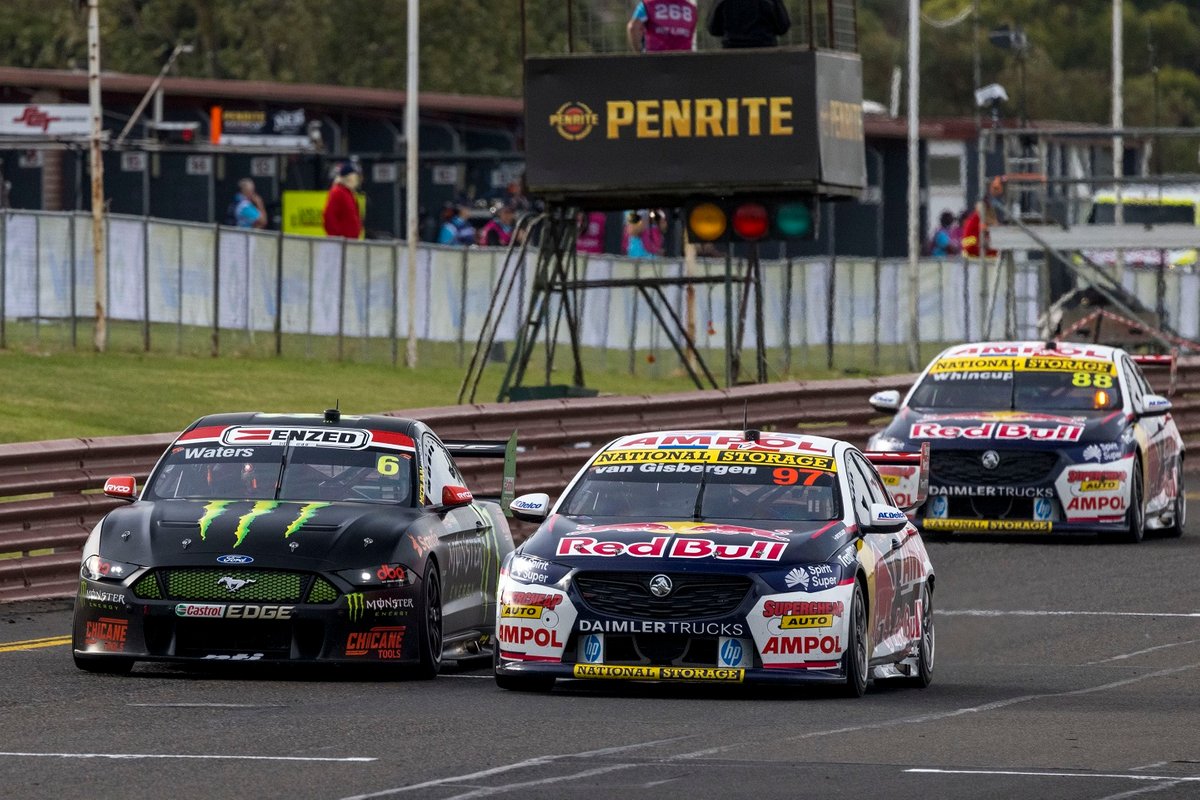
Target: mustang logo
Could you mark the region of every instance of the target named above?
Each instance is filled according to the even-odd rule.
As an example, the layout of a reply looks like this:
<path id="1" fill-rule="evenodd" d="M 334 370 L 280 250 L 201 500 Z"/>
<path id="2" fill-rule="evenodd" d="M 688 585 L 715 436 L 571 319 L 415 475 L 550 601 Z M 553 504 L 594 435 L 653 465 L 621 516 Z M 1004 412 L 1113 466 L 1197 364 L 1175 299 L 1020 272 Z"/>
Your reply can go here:
<path id="1" fill-rule="evenodd" d="M 249 584 L 255 583 L 256 579 L 237 579 L 230 576 L 223 576 L 216 582 L 220 585 L 225 587 L 230 593 L 234 593 Z"/>

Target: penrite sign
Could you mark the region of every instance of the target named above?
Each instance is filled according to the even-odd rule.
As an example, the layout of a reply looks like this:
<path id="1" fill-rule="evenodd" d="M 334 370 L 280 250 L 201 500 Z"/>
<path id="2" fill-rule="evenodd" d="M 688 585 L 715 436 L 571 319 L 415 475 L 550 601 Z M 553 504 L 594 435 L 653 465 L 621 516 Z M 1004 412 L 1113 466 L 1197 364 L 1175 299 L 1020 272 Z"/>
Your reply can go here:
<path id="1" fill-rule="evenodd" d="M 857 55 L 782 48 L 700 52 L 528 58 L 526 65 L 526 178 L 531 192 L 559 198 L 676 199 L 701 193 L 774 192 L 811 192 L 831 196 L 854 196 L 866 185 L 862 117 L 861 63 Z"/>

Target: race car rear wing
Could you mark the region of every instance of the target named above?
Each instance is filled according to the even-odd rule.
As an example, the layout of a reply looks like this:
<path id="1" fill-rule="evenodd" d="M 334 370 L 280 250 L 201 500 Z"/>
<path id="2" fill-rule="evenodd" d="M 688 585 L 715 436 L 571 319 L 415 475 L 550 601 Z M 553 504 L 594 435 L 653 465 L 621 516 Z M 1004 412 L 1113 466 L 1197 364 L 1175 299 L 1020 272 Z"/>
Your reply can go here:
<path id="1" fill-rule="evenodd" d="M 1170 368 L 1167 397 L 1174 396 L 1177 386 L 1178 367 L 1177 350 L 1172 350 L 1170 354 L 1162 355 L 1131 355 L 1132 360 L 1143 369 L 1158 368 Z"/>
<path id="2" fill-rule="evenodd" d="M 863 453 L 871 463 L 877 466 L 880 474 L 890 486 L 889 490 L 898 506 L 905 512 L 913 512 L 927 499 L 929 486 L 930 443 L 926 441 L 921 444 L 921 449 L 918 453 L 868 451 Z"/>
<path id="3" fill-rule="evenodd" d="M 499 502 L 505 516 L 511 517 L 512 513 L 508 506 L 515 496 L 517 437 L 517 430 L 514 430 L 507 441 L 481 440 L 463 440 L 443 439 L 442 442 L 453 458 L 499 458 L 504 460 L 502 486 Z"/>

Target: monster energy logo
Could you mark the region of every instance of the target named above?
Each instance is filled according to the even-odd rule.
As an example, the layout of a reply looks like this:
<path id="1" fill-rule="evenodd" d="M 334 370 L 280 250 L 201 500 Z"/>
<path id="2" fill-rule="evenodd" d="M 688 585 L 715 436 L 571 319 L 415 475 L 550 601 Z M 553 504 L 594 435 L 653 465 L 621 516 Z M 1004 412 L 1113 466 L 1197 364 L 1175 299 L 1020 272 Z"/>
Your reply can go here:
<path id="1" fill-rule="evenodd" d="M 317 502 L 308 504 L 302 507 L 298 516 L 292 523 L 290 523 L 284 532 L 284 539 L 288 538 L 294 533 L 299 530 L 302 525 L 313 517 L 317 511 L 331 504 L 327 502 Z"/>
<path id="2" fill-rule="evenodd" d="M 204 507 L 205 514 L 199 519 L 199 531 L 201 539 L 205 541 L 209 525 L 219 516 L 220 516 L 233 501 L 214 501 L 207 503 Z"/>
<path id="3" fill-rule="evenodd" d="M 364 597 L 362 593 L 351 593 L 346 595 L 349 618 L 352 621 L 356 621 L 362 618 L 364 611 Z"/>
<path id="4" fill-rule="evenodd" d="M 240 545 L 248 533 L 250 525 L 256 518 L 272 511 L 280 504 L 276 501 L 259 501 L 255 503 L 250 511 L 239 518 L 238 524 L 235 530 L 235 542 L 233 546 L 236 548 Z"/>

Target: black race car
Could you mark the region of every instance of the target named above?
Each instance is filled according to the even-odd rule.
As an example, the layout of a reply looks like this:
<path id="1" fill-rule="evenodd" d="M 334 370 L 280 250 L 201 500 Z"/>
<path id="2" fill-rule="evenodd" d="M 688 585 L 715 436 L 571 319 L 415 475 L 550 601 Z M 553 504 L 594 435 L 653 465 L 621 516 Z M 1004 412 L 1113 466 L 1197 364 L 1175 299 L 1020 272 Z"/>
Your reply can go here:
<path id="1" fill-rule="evenodd" d="M 443 659 L 488 654 L 493 640 L 499 563 L 514 548 L 508 524 L 497 503 L 478 500 L 468 490 L 451 454 L 504 457 L 510 475 L 515 443 L 443 442 L 422 422 L 382 416 L 344 416 L 332 409 L 323 415 L 241 413 L 206 416 L 185 429 L 160 459 L 138 499 L 133 477 L 109 478 L 104 493 L 136 502 L 107 514 L 85 542 L 73 627 L 73 654 L 77 667 L 92 672 L 126 673 L 136 661 L 210 661 L 379 662 L 406 666 L 416 678 L 436 676 Z"/>

